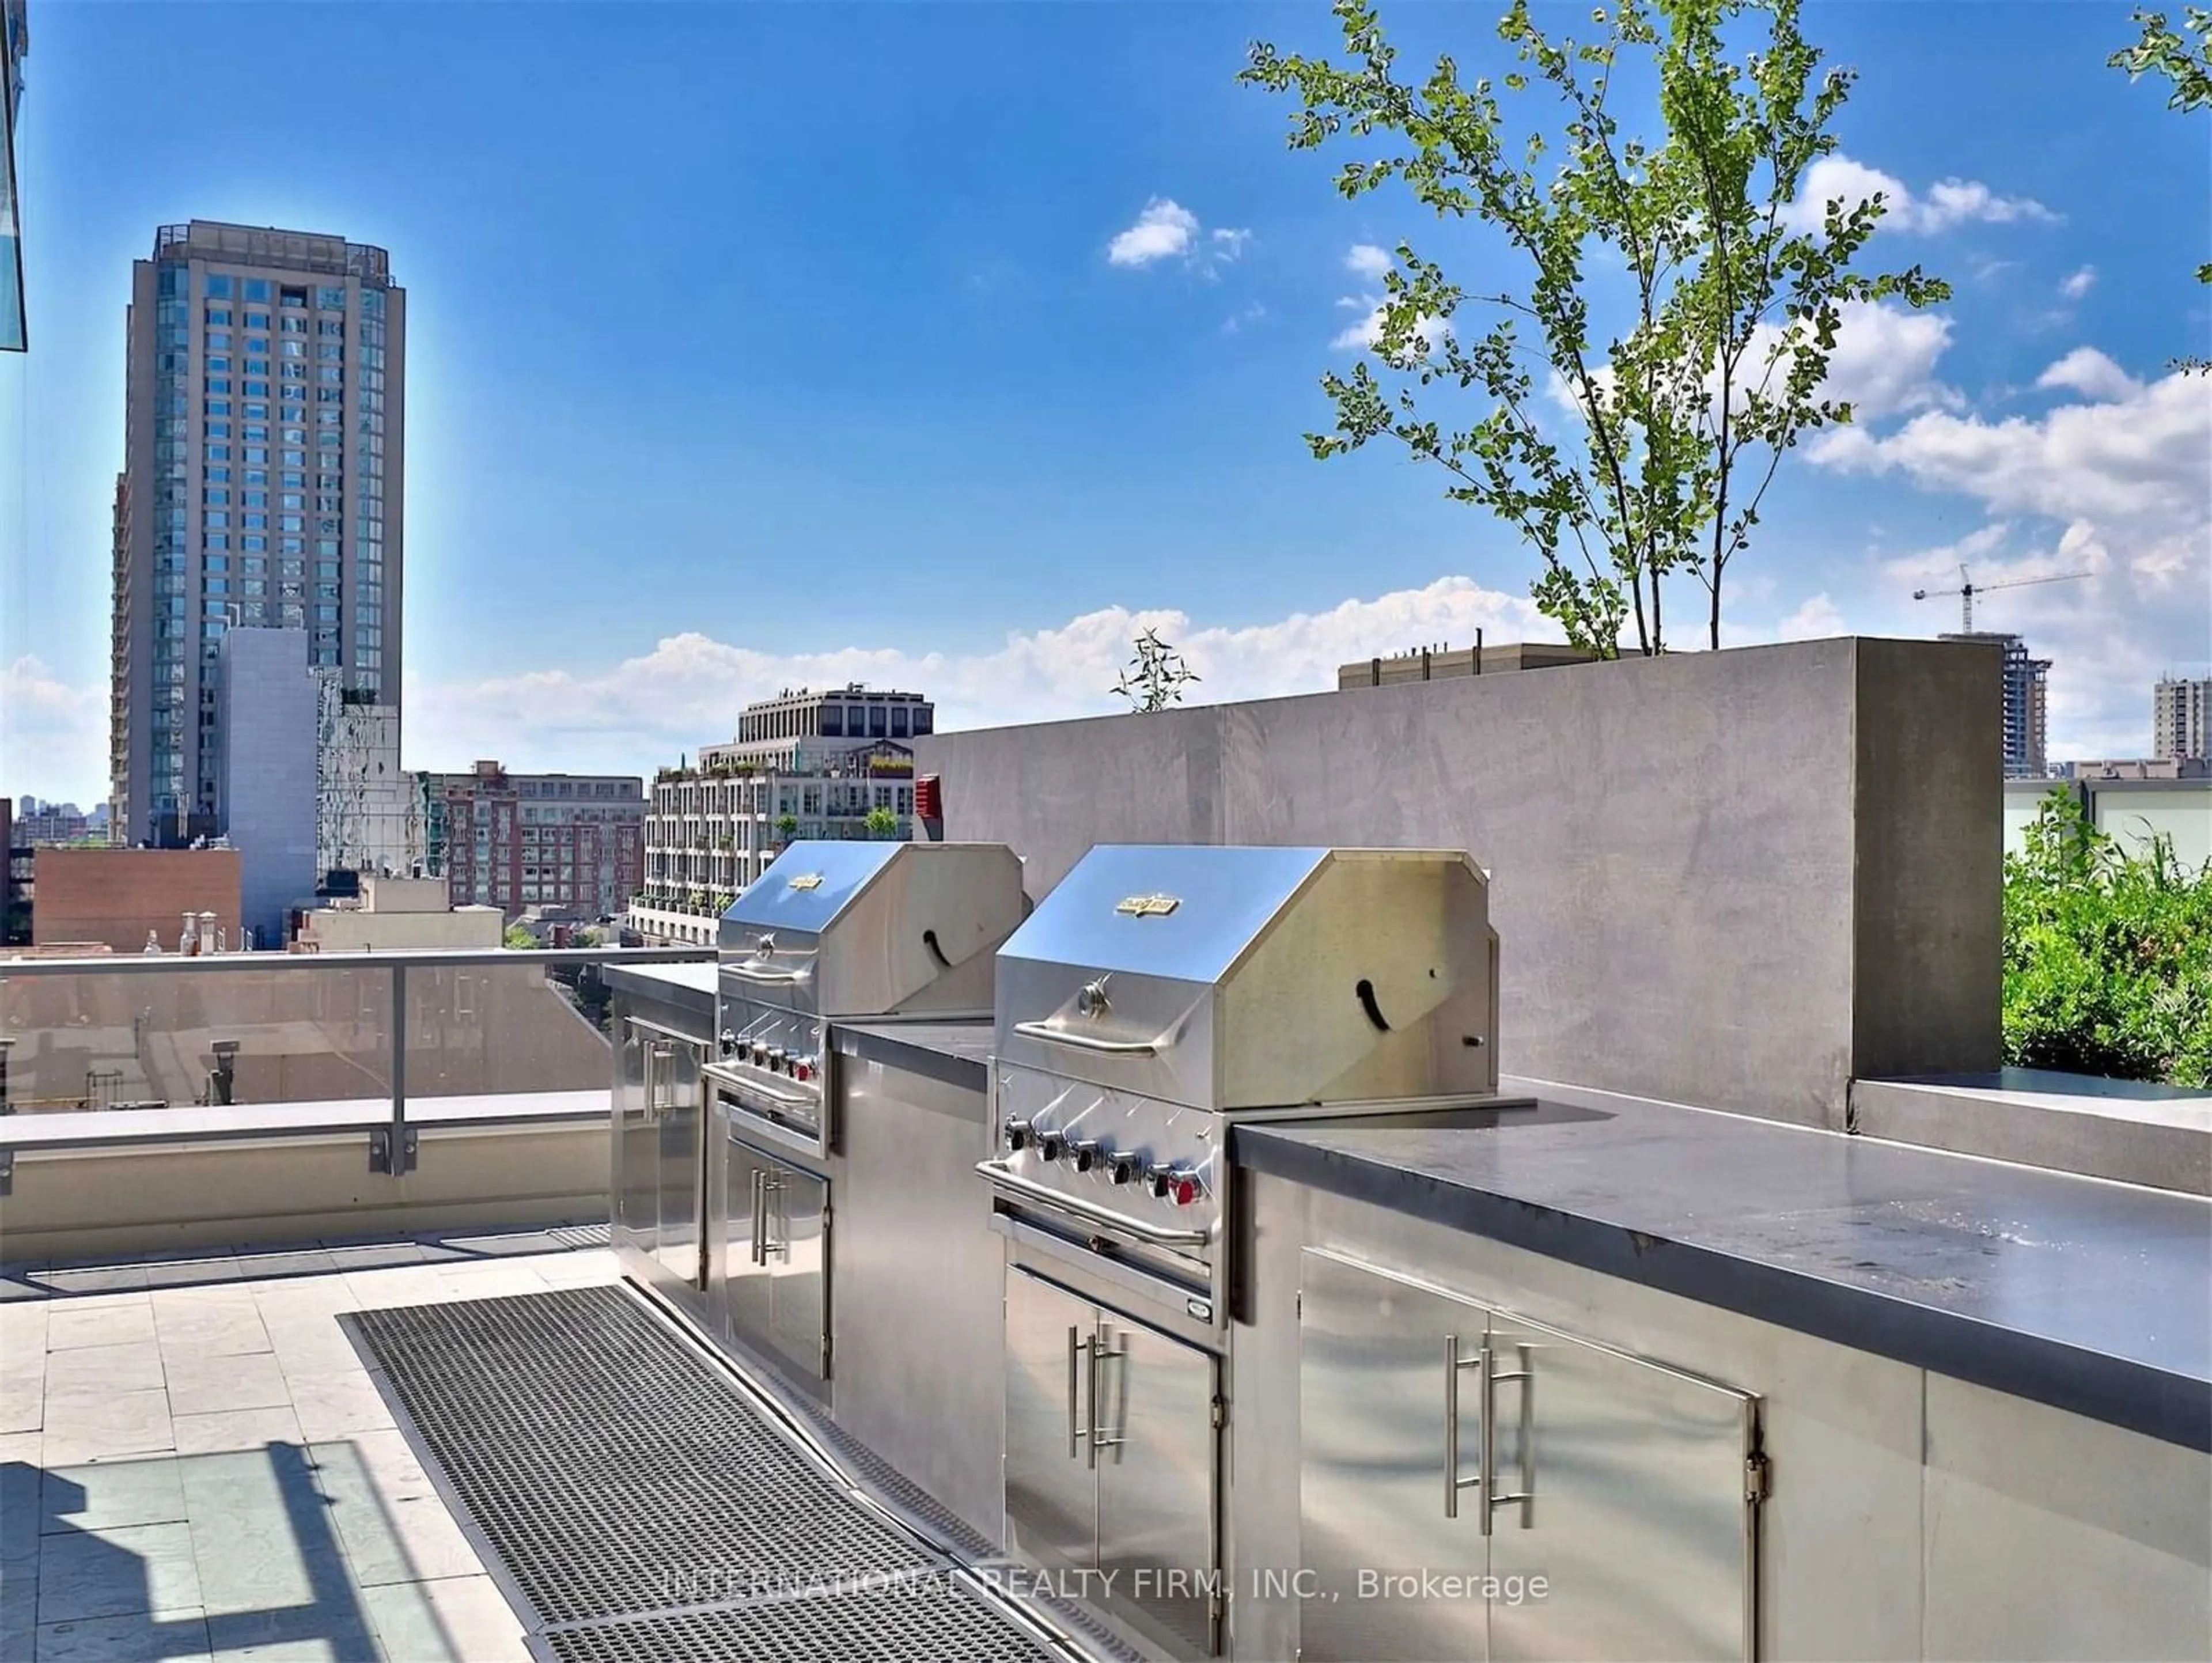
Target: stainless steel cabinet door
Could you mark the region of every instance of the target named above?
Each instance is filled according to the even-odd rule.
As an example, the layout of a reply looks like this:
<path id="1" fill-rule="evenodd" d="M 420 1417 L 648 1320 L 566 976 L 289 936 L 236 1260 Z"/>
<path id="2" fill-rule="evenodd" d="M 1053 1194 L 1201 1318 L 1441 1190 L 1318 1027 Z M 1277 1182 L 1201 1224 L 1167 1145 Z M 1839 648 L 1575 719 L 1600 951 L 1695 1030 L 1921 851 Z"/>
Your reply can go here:
<path id="1" fill-rule="evenodd" d="M 1097 1548 L 1097 1449 L 1091 1438 L 1097 1312 L 1089 1303 L 1014 1268 L 1006 1279 L 1005 1486 L 1009 1545 L 1014 1552 L 1046 1569 L 1087 1570 L 1096 1565 Z"/>
<path id="2" fill-rule="evenodd" d="M 652 1084 L 658 1121 L 659 1195 L 655 1253 L 665 1274 L 686 1286 L 700 1287 L 703 1271 L 699 1216 L 703 1168 L 703 1116 L 698 1051 L 689 1042 L 672 1040 L 654 1059 Z"/>
<path id="3" fill-rule="evenodd" d="M 723 1146 L 721 1261 L 717 1269 L 721 1289 L 724 1319 L 732 1335 L 763 1344 L 770 1332 L 772 1308 L 770 1272 L 763 1245 L 769 1221 L 767 1187 L 768 1170 L 766 1159 L 739 1141 L 725 1137 Z"/>
<path id="4" fill-rule="evenodd" d="M 1755 1400 L 1745 1394 L 1514 1319 L 1494 1315 L 1491 1334 L 1498 1504 L 1492 1516 L 1491 1570 L 1500 1588 L 1490 1608 L 1492 1656 L 1502 1659 L 1718 1660 L 1749 1657 L 1756 1513 L 1747 1497 L 1747 1460 L 1755 1446 Z M 1514 1600 L 1515 1578 L 1547 1580 L 1544 1598 Z"/>
<path id="5" fill-rule="evenodd" d="M 651 1035 L 632 1026 L 625 1031 L 620 1049 L 614 1095 L 614 1199 L 611 1235 L 617 1248 L 649 1255 L 654 1251 L 659 1205 L 659 1136 L 647 1090 L 648 1052 L 654 1041 Z"/>
<path id="6" fill-rule="evenodd" d="M 1217 1585 L 1213 1498 L 1215 1364 L 1211 1356 L 1108 1313 L 1102 1314 L 1096 1331 L 1097 1391 L 1092 1435 L 1097 1448 L 1098 1564 L 1118 1600 L 1175 1642 L 1177 1651 L 1212 1656 L 1219 1649 L 1211 1597 Z"/>
<path id="7" fill-rule="evenodd" d="M 1301 1600 L 1301 1657 L 1310 1663 L 1432 1663 L 1486 1657 L 1487 1624 L 1479 1587 L 1472 1598 L 1420 1598 L 1421 1576 L 1482 1578 L 1489 1564 L 1479 1492 L 1462 1480 L 1476 1472 L 1480 1445 L 1472 1369 L 1453 1365 L 1478 1359 L 1490 1320 L 1486 1309 L 1310 1249 L 1303 1253 L 1300 1309 L 1300 1495 L 1303 1568 L 1316 1578 L 1312 1595 Z"/>
<path id="8" fill-rule="evenodd" d="M 829 1186 L 823 1178 L 770 1157 L 764 1157 L 768 1211 L 762 1247 L 772 1284 L 770 1343 L 804 1374 L 817 1380 L 829 1374 L 828 1283 L 830 1210 Z"/>

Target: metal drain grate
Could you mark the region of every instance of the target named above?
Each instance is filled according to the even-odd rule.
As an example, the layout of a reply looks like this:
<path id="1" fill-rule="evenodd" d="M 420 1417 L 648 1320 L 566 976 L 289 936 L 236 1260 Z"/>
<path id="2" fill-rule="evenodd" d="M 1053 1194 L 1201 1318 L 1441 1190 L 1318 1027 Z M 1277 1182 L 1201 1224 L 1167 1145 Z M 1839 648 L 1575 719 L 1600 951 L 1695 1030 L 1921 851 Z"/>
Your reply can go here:
<path id="1" fill-rule="evenodd" d="M 933 1563 L 923 1549 L 855 1504 L 785 1441 L 720 1372 L 689 1350 L 623 1290 L 593 1288 L 356 1314 L 353 1327 L 453 1493 L 544 1628 L 913 1570 Z M 813 1605 L 862 1600 L 883 1615 L 882 1595 L 841 1593 L 794 1603 Z"/>
<path id="2" fill-rule="evenodd" d="M 971 1592 L 934 1575 L 925 1582 L 827 1598 L 815 1597 L 743 1608 L 659 1614 L 632 1621 L 562 1630 L 546 1636 L 556 1663 L 823 1663 L 823 1660 L 907 1663 L 919 1658 L 943 1663 L 1044 1663 L 1054 1654 L 1017 1630 Z"/>

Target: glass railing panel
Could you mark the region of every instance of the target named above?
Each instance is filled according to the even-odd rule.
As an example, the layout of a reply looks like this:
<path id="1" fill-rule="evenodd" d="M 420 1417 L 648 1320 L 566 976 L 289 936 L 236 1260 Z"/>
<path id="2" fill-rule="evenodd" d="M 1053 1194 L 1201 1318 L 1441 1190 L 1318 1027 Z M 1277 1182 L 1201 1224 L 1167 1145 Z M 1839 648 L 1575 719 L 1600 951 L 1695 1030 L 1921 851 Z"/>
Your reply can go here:
<path id="1" fill-rule="evenodd" d="M 0 1038 L 7 1041 L 7 1107 L 15 1114 L 249 1103 L 313 1102 L 390 1096 L 390 976 L 380 970 L 316 968 L 309 959 L 272 957 L 269 969 L 194 972 L 185 959 L 160 972 L 17 975 L 0 962 Z"/>

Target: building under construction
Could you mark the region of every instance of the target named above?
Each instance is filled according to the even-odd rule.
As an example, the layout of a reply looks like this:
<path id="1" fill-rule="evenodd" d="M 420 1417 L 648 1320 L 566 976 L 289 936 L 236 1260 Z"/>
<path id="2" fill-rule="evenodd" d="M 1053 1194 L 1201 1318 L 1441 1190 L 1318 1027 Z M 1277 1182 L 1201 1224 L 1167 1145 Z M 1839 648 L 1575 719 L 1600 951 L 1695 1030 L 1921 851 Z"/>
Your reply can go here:
<path id="1" fill-rule="evenodd" d="M 1940 640 L 1997 645 L 2003 652 L 2003 767 L 2007 778 L 2041 778 L 2049 773 L 2046 750 L 2046 680 L 2051 660 L 2031 657 L 2021 637 L 2005 632 L 1944 633 Z"/>

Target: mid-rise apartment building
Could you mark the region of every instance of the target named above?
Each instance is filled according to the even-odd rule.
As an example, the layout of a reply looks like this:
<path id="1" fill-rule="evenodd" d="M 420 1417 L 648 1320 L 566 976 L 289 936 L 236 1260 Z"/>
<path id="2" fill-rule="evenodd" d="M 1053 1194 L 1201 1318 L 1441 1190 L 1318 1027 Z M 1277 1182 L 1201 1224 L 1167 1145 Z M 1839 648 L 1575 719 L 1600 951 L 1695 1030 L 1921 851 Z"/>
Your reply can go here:
<path id="1" fill-rule="evenodd" d="M 125 465 L 115 499 L 112 741 L 113 819 L 119 841 L 167 842 L 217 831 L 221 790 L 216 672 L 220 640 L 228 629 L 273 626 L 307 631 L 310 662 L 370 702 L 397 704 L 401 681 L 405 292 L 392 282 L 386 251 L 329 235 L 197 221 L 159 228 L 150 258 L 136 262 L 127 321 Z"/>
<path id="2" fill-rule="evenodd" d="M 640 777 L 509 774 L 497 761 L 480 761 L 467 773 L 429 774 L 426 778 L 426 863 L 430 875 L 445 877 L 453 905 L 493 905 L 511 917 L 532 906 L 563 906 L 595 916 L 618 916 L 641 884 L 646 811 L 643 783 Z"/>
<path id="3" fill-rule="evenodd" d="M 2212 756 L 2212 678 L 2189 679 L 2166 677 L 2156 683 L 2154 691 L 2154 756 L 2158 758 L 2203 759 Z"/>
<path id="4" fill-rule="evenodd" d="M 733 741 L 702 749 L 697 765 L 662 770 L 654 781 L 646 828 L 644 882 L 629 912 L 629 927 L 651 941 L 711 945 L 720 911 L 793 840 L 910 838 L 914 805 L 914 761 L 907 740 L 933 731 L 933 704 L 921 695 L 850 686 L 830 691 L 798 690 L 745 707 Z"/>
<path id="5" fill-rule="evenodd" d="M 787 689 L 775 698 L 749 705 L 741 712 L 734 740 L 701 750 L 701 767 L 712 768 L 743 762 L 799 773 L 880 741 L 904 746 L 911 738 L 933 732 L 934 705 L 920 694 L 866 689 L 857 683 L 830 690 Z"/>
<path id="6" fill-rule="evenodd" d="M 2031 657 L 2021 637 L 2009 633 L 1978 632 L 1940 634 L 1942 640 L 1993 644 L 2002 649 L 2003 772 L 2007 778 L 2034 778 L 2047 775 L 2047 677 L 2052 661 Z"/>

